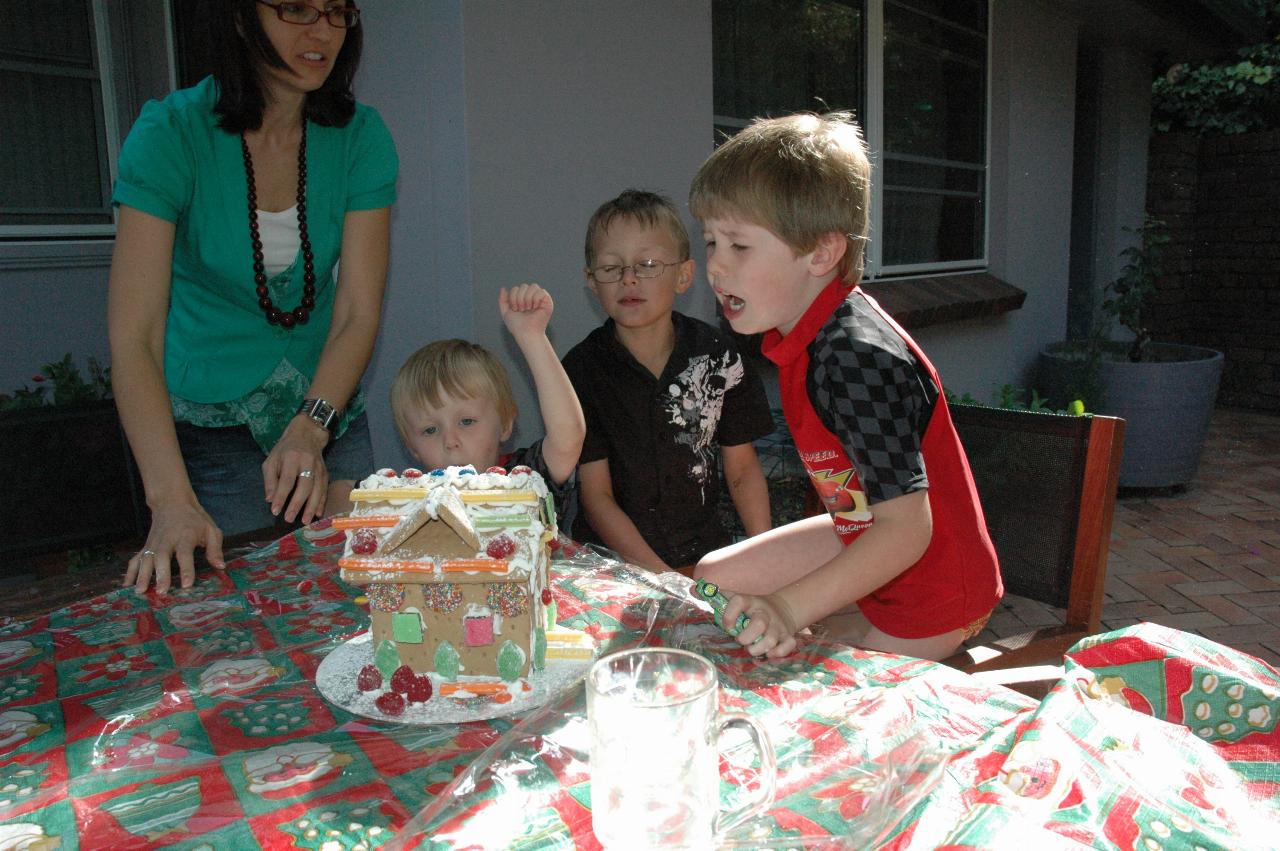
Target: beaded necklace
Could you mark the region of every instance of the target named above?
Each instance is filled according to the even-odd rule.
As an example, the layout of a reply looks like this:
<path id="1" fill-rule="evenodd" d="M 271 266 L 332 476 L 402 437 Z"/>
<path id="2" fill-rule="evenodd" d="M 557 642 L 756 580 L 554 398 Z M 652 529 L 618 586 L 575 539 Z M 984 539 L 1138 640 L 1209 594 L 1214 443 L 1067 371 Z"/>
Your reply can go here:
<path id="1" fill-rule="evenodd" d="M 315 283 L 314 258 L 308 232 L 306 214 L 306 123 L 304 119 L 298 153 L 297 217 L 300 241 L 304 265 L 304 285 L 301 303 L 291 311 L 283 311 L 275 306 L 270 297 L 264 263 L 264 253 L 258 224 L 256 186 L 250 151 L 245 136 L 241 134 L 242 152 L 246 176 L 249 228 L 253 252 L 253 266 L 258 304 L 269 324 L 291 329 L 308 321 L 310 312 L 315 306 Z"/>

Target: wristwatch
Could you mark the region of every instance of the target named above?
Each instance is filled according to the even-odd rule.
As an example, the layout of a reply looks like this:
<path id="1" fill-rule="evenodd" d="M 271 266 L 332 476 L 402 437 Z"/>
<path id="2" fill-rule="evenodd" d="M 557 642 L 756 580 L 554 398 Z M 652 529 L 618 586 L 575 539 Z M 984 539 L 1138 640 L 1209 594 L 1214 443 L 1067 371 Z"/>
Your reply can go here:
<path id="1" fill-rule="evenodd" d="M 341 412 L 330 403 L 322 398 L 309 398 L 303 400 L 298 410 L 318 425 L 332 432 L 336 428 L 337 422 Z"/>

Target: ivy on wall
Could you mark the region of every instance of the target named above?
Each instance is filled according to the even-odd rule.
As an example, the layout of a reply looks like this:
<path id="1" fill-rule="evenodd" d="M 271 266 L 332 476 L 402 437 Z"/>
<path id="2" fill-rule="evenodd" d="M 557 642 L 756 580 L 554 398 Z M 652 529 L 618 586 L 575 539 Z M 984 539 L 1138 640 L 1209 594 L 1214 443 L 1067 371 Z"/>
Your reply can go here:
<path id="1" fill-rule="evenodd" d="M 1153 82 L 1153 126 L 1158 131 L 1194 131 L 1202 134 L 1229 135 L 1280 127 L 1280 2 L 1276 0 L 1236 0 L 1242 8 L 1263 20 L 1270 39 L 1262 43 L 1241 48 L 1229 59 L 1200 62 L 1179 62 Z"/>

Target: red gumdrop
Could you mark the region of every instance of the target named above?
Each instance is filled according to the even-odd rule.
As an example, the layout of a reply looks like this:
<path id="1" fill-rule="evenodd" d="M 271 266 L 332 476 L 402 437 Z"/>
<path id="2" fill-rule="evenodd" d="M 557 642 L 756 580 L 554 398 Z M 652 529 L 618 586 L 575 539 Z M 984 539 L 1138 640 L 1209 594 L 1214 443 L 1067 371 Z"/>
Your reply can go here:
<path id="1" fill-rule="evenodd" d="M 391 478 L 396 476 L 396 470 L 389 468 L 382 468 L 377 471 L 376 475 L 387 478 Z"/>
<path id="2" fill-rule="evenodd" d="M 413 678 L 405 694 L 408 701 L 412 703 L 424 703 L 432 697 L 433 689 L 429 676 L 421 675 Z"/>
<path id="3" fill-rule="evenodd" d="M 382 675 L 376 666 L 371 663 L 362 667 L 359 672 L 357 679 L 357 686 L 361 692 L 373 691 L 382 687 Z"/>
<path id="4" fill-rule="evenodd" d="M 525 474 L 529 474 L 533 472 L 531 467 L 524 465 L 517 465 L 510 470 L 511 475 Z"/>
<path id="5" fill-rule="evenodd" d="M 406 694 L 409 687 L 415 677 L 414 672 L 406 665 L 402 665 L 393 672 L 390 681 L 390 686 L 393 691 L 400 694 Z"/>
<path id="6" fill-rule="evenodd" d="M 424 475 L 422 471 L 416 468 L 406 468 L 401 475 L 403 478 L 414 479 L 421 477 Z"/>
<path id="7" fill-rule="evenodd" d="M 516 549 L 516 545 L 513 539 L 508 535 L 503 533 L 489 541 L 485 551 L 491 558 L 498 559 L 505 559 L 512 555 Z"/>
<path id="8" fill-rule="evenodd" d="M 406 705 L 405 699 L 401 695 L 394 692 L 387 692 L 376 698 L 375 704 L 380 711 L 386 715 L 397 716 L 403 713 Z"/>
<path id="9" fill-rule="evenodd" d="M 371 531 L 367 529 L 358 529 L 353 532 L 351 536 L 351 548 L 353 553 L 362 554 L 371 554 L 375 552 L 377 548 L 377 536 Z"/>
<path id="10" fill-rule="evenodd" d="M 549 589 L 543 589 L 541 596 L 541 600 L 544 605 L 549 605 L 552 601 L 552 595 Z"/>
<path id="11" fill-rule="evenodd" d="M 487 468 L 486 472 L 492 474 L 507 474 L 505 468 L 501 466 L 495 465 Z"/>

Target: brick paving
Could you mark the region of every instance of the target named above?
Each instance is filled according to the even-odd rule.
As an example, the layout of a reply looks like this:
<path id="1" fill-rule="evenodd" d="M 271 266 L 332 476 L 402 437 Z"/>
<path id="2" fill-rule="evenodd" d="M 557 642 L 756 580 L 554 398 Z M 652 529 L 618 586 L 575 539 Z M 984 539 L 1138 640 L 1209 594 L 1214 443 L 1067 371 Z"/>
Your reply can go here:
<path id="1" fill-rule="evenodd" d="M 1114 629 L 1147 620 L 1213 639 L 1280 667 L 1280 415 L 1221 408 L 1214 413 L 1204 453 L 1194 480 L 1181 493 L 1121 492 L 1116 507 L 1102 620 L 1104 629 Z M 1061 612 L 1036 602 L 1008 595 L 977 642 L 1002 637 L 1061 621 Z"/>

